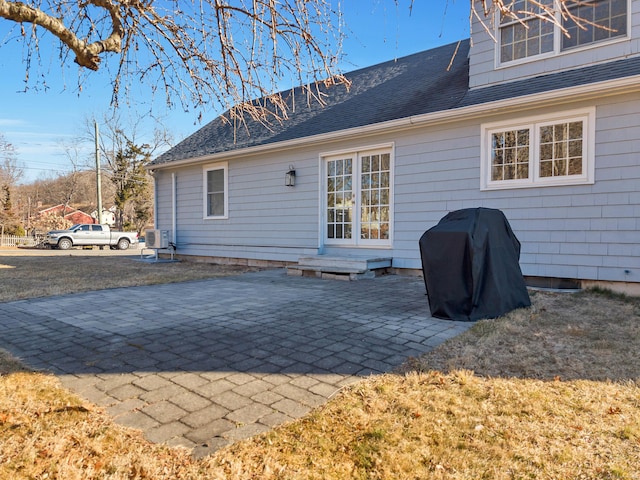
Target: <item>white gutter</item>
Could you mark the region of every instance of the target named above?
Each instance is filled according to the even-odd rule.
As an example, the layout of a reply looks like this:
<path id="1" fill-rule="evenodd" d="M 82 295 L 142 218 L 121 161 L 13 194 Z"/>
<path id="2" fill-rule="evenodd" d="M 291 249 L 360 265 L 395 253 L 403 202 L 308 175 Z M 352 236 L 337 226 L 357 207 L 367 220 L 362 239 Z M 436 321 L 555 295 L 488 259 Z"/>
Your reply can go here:
<path id="1" fill-rule="evenodd" d="M 234 158 L 277 150 L 290 149 L 301 146 L 306 146 L 360 136 L 371 135 L 376 133 L 448 123 L 471 119 L 475 117 L 512 109 L 522 110 L 525 105 L 536 108 L 578 101 L 592 97 L 595 92 L 599 98 L 616 95 L 640 90 L 640 75 L 614 80 L 609 80 L 575 87 L 571 87 L 469 106 L 430 113 L 338 131 L 304 137 L 286 141 L 218 153 L 147 166 L 149 170 L 167 169 L 186 165 Z"/>

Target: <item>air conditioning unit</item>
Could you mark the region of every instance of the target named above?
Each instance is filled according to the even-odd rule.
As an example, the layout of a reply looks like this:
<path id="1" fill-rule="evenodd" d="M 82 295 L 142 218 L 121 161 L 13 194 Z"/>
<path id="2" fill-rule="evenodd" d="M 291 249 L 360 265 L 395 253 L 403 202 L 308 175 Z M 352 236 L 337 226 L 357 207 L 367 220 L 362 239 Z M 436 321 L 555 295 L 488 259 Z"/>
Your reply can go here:
<path id="1" fill-rule="evenodd" d="M 155 249 L 163 249 L 168 248 L 169 244 L 169 231 L 165 230 L 145 230 L 145 247 Z"/>

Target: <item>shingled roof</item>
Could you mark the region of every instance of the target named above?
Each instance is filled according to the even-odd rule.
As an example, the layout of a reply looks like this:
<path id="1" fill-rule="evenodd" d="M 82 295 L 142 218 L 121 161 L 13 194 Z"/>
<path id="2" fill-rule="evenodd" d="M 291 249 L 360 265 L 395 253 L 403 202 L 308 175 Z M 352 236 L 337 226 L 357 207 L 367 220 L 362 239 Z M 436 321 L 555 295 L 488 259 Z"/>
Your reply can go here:
<path id="1" fill-rule="evenodd" d="M 400 119 L 569 87 L 640 74 L 640 57 L 636 57 L 482 88 L 469 90 L 469 39 L 344 74 L 353 83 L 349 90 L 341 86 L 323 89 L 326 104 L 322 106 L 315 102 L 308 104 L 301 88 L 282 93 L 290 108 L 287 119 L 268 128 L 259 122 L 247 118 L 245 126 L 235 127 L 221 117 L 215 119 L 153 161 L 152 166 L 229 151 L 282 142 Z"/>

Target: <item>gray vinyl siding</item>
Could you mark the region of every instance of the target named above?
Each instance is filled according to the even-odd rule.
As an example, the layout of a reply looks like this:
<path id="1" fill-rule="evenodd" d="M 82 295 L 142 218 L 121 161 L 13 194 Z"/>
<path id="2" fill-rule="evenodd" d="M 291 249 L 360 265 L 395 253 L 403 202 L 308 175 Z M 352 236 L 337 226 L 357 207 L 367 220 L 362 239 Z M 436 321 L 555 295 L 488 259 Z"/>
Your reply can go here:
<path id="1" fill-rule="evenodd" d="M 483 87 L 502 82 L 516 80 L 538 75 L 576 68 L 626 57 L 640 53 L 640 0 L 631 0 L 629 6 L 630 10 L 631 26 L 630 35 L 625 39 L 606 42 L 537 59 L 533 58 L 528 61 L 512 65 L 501 66 L 496 63 L 496 43 L 486 31 L 484 27 L 476 20 L 472 27 L 472 45 L 470 53 L 470 75 L 469 84 L 470 88 Z"/>
<path id="2" fill-rule="evenodd" d="M 611 103 L 596 105 L 595 184 L 529 188 L 481 192 L 479 188 L 480 165 L 480 124 L 472 123 L 452 129 L 432 129 L 420 138 L 408 137 L 399 140 L 396 149 L 396 182 L 395 239 L 393 253 L 394 266 L 402 268 L 421 268 L 417 243 L 421 233 L 437 223 L 447 212 L 463 208 L 485 207 L 503 210 L 522 245 L 521 265 L 524 275 L 614 281 L 640 281 L 640 126 L 637 118 L 640 111 L 640 101 L 637 95 L 628 95 Z"/>
<path id="3" fill-rule="evenodd" d="M 170 229 L 172 220 L 171 201 L 171 174 L 175 174 L 177 206 L 176 210 L 177 252 L 186 255 L 250 258 L 273 260 L 296 260 L 301 251 L 317 251 L 318 210 L 317 157 L 283 155 L 276 159 L 255 157 L 228 162 L 228 219 L 204 219 L 203 166 L 219 163 L 215 161 L 172 170 L 164 170 L 157 174 L 157 180 L 160 184 L 158 200 L 159 229 Z M 296 186 L 292 188 L 284 186 L 284 175 L 290 165 L 294 165 L 297 173 Z"/>
<path id="4" fill-rule="evenodd" d="M 177 190 L 177 254 L 293 261 L 300 256 L 317 253 L 392 256 L 394 268 L 421 269 L 418 239 L 450 211 L 478 207 L 497 208 L 504 212 L 522 245 L 521 264 L 524 275 L 610 281 L 640 281 L 640 126 L 637 119 L 640 111 L 640 99 L 636 93 L 598 101 L 596 107 L 595 183 L 589 185 L 555 186 L 486 191 L 480 191 L 480 144 L 482 123 L 509 120 L 513 118 L 496 115 L 455 125 L 449 124 L 323 144 L 316 147 L 228 160 L 229 218 L 224 220 L 203 219 L 203 164 L 156 172 L 159 229 L 171 229 L 171 172 L 175 173 Z M 319 178 L 321 153 L 360 148 L 388 143 L 394 144 L 394 208 L 393 243 L 390 248 L 323 247 L 320 224 L 320 190 L 323 179 Z M 291 164 L 296 168 L 296 187 L 285 187 L 283 177 Z M 593 106 L 587 102 L 564 106 L 560 111 Z M 554 113 L 547 109 L 530 114 Z"/>

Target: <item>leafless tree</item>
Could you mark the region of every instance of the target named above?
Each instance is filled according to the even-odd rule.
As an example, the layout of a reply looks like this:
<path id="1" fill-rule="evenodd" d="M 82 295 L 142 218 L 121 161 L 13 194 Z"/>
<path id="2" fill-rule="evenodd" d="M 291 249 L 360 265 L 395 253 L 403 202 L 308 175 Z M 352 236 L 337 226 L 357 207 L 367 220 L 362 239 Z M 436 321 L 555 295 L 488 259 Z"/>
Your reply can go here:
<path id="1" fill-rule="evenodd" d="M 23 170 L 18 164 L 17 157 L 17 153 L 14 146 L 5 139 L 4 135 L 0 131 L 0 184 L 12 187 L 19 181 L 23 174 Z"/>
<path id="2" fill-rule="evenodd" d="M 27 78 L 34 59 L 40 52 L 39 45 L 47 40 L 45 34 L 53 34 L 60 42 L 60 57 L 63 65 L 70 55 L 80 67 L 97 71 L 103 63 L 113 67 L 113 102 L 117 104 L 122 88 L 144 81 L 152 90 L 161 89 L 170 105 L 177 101 L 185 110 L 191 106 L 201 107 L 212 102 L 232 109 L 230 115 L 249 113 L 256 118 L 286 116 L 286 109 L 281 98 L 272 92 L 280 90 L 282 85 L 315 81 L 333 84 L 347 84 L 346 79 L 335 72 L 339 57 L 342 32 L 340 12 L 333 9 L 331 0 L 186 0 L 168 0 L 164 2 L 149 0 L 37 0 L 26 2 L 0 0 L 0 18 L 16 22 L 15 35 L 7 37 L 7 42 L 19 40 L 25 43 Z M 321 101 L 321 96 L 309 88 L 309 96 Z M 256 98 L 267 98 L 266 103 L 258 104 L 251 101 Z M 116 62 L 102 61 L 116 57 Z"/>
<path id="3" fill-rule="evenodd" d="M 159 89 L 170 105 L 178 102 L 185 110 L 194 106 L 202 111 L 210 103 L 229 109 L 229 119 L 243 118 L 248 112 L 255 120 L 286 119 L 288 106 L 277 92 L 289 86 L 307 84 L 306 101 L 323 102 L 321 86 L 340 84 L 348 87 L 349 81 L 337 72 L 344 32 L 343 18 L 337 1 L 326 0 L 168 0 L 161 2 L 150 0 L 36 0 L 28 2 L 0 0 L 0 18 L 15 22 L 14 35 L 5 36 L 5 42 L 24 41 L 27 75 L 40 54 L 39 45 L 49 41 L 44 35 L 50 34 L 58 38 L 61 63 L 65 65 L 71 56 L 82 69 L 98 70 L 103 63 L 113 68 L 113 103 L 117 104 L 123 89 L 142 82 L 154 91 Z M 478 19 L 491 36 L 494 31 L 492 24 L 499 15 L 517 20 L 534 15 L 559 25 L 564 32 L 563 20 L 571 19 L 580 25 L 590 22 L 575 17 L 571 8 L 581 1 L 575 0 L 470 0 L 470 22 Z M 413 0 L 385 0 L 395 3 L 413 7 Z"/>

